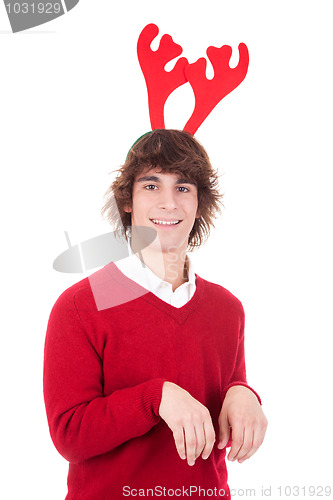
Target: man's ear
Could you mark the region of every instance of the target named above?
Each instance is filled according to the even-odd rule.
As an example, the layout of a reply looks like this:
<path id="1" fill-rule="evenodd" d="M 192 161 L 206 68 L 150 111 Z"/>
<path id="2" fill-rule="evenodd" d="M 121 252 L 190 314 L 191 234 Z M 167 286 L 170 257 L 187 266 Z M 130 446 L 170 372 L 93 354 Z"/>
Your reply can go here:
<path id="1" fill-rule="evenodd" d="M 125 212 L 130 213 L 132 212 L 132 208 L 131 204 L 127 204 L 126 206 L 125 204 L 123 208 Z"/>

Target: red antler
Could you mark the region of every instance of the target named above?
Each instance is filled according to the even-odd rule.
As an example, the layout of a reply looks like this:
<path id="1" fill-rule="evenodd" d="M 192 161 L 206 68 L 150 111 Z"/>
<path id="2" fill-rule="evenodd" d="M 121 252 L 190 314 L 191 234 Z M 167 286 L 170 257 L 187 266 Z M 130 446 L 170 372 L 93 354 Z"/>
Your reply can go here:
<path id="1" fill-rule="evenodd" d="M 207 50 L 207 55 L 213 66 L 214 70 L 214 77 L 211 81 L 206 78 L 206 67 L 207 63 L 206 59 L 202 58 L 192 64 L 188 64 L 185 69 L 185 74 L 192 87 L 195 97 L 195 107 L 192 115 L 183 129 L 194 134 L 206 118 L 214 108 L 223 98 L 237 87 L 242 82 L 246 75 L 249 62 L 249 55 L 247 47 L 243 42 L 238 46 L 240 55 L 238 65 L 234 68 L 230 68 L 229 63 L 232 52 L 232 48 L 226 45 L 219 48 L 210 46 Z"/>
<path id="2" fill-rule="evenodd" d="M 150 118 L 152 129 L 161 128 L 165 128 L 164 117 L 164 105 L 169 95 L 177 88 L 187 82 L 184 72 L 184 68 L 188 63 L 187 58 L 180 58 L 171 72 L 164 71 L 165 65 L 174 58 L 178 56 L 182 53 L 182 48 L 179 44 L 174 43 L 170 35 L 164 35 L 161 39 L 159 47 L 157 51 L 152 51 L 150 47 L 152 41 L 158 35 L 159 31 L 158 27 L 154 24 L 148 24 L 142 31 L 139 37 L 137 47 L 139 61 L 147 86 Z"/>

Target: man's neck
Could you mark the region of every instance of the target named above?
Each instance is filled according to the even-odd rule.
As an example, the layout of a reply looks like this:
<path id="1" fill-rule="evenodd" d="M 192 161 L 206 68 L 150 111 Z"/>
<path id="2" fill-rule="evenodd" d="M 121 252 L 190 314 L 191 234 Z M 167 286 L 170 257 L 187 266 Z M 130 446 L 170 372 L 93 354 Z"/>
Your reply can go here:
<path id="1" fill-rule="evenodd" d="M 174 292 L 181 285 L 189 280 L 189 262 L 185 252 L 157 252 L 146 247 L 146 248 L 135 255 L 156 275 L 161 279 L 171 284 Z"/>

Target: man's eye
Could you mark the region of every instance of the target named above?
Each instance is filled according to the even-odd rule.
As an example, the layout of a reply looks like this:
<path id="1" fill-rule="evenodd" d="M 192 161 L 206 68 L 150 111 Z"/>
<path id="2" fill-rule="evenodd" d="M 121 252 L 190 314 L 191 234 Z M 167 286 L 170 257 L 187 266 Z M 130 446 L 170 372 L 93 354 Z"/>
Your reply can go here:
<path id="1" fill-rule="evenodd" d="M 156 185 L 151 184 L 149 185 L 144 186 L 145 189 L 150 190 L 154 190 L 158 188 Z M 181 192 L 186 192 L 190 190 L 187 187 L 183 186 L 178 186 L 178 189 L 181 190 L 183 191 Z"/>

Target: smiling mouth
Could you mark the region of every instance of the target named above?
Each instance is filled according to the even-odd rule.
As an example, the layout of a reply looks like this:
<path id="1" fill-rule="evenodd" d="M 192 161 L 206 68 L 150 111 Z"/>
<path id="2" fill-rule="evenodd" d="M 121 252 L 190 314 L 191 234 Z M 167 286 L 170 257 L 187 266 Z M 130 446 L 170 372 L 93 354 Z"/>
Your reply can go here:
<path id="1" fill-rule="evenodd" d="M 182 220 L 165 221 L 158 219 L 150 219 L 155 225 L 159 225 L 168 226 L 175 225 L 179 224 Z"/>

